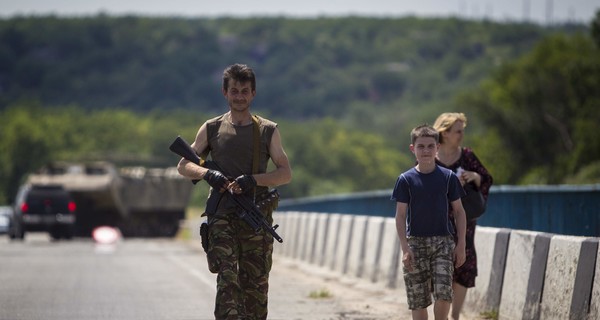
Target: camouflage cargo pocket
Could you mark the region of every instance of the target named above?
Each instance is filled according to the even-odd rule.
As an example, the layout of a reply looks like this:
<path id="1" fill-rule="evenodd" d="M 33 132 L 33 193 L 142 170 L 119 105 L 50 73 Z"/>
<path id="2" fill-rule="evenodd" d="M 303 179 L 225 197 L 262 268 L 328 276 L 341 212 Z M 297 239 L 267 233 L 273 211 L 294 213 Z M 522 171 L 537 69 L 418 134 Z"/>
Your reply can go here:
<path id="1" fill-rule="evenodd" d="M 213 273 L 217 273 L 221 270 L 222 259 L 227 259 L 233 252 L 231 245 L 233 243 L 232 234 L 232 227 L 229 221 L 224 219 L 217 219 L 209 216 L 208 223 L 208 249 L 206 253 L 209 271 Z"/>

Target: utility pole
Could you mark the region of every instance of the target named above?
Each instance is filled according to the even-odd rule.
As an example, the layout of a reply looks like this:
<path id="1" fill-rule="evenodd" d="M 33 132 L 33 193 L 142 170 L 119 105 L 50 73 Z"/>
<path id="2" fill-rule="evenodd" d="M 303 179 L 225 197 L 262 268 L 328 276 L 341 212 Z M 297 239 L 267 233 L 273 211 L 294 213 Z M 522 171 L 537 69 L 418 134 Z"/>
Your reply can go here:
<path id="1" fill-rule="evenodd" d="M 485 17 L 483 18 L 486 18 L 490 20 L 493 20 L 493 4 L 486 2 L 485 7 L 485 14 L 484 12 Z"/>
<path id="2" fill-rule="evenodd" d="M 546 24 L 548 25 L 552 25 L 553 23 L 553 0 L 546 0 Z"/>
<path id="3" fill-rule="evenodd" d="M 569 6 L 568 14 L 569 14 L 568 18 L 568 22 L 571 23 L 575 23 L 576 19 L 576 10 L 573 6 Z"/>
<path id="4" fill-rule="evenodd" d="M 467 5 L 465 1 L 461 0 L 460 2 L 459 0 L 458 15 L 460 17 L 466 17 L 467 13 Z"/>
<path id="5" fill-rule="evenodd" d="M 530 19 L 530 0 L 523 0 L 523 21 L 528 22 Z"/>

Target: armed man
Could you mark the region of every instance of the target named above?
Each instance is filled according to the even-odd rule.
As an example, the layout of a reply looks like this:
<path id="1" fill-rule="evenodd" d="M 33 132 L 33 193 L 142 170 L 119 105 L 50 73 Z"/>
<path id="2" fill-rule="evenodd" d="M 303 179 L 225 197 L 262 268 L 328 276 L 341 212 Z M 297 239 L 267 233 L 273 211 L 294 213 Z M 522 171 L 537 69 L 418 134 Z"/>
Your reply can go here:
<path id="1" fill-rule="evenodd" d="M 205 159 L 209 154 L 217 169 L 182 158 L 177 166 L 180 174 L 193 180 L 206 180 L 211 189 L 205 213 L 208 224 L 207 258 L 210 271 L 217 274 L 217 291 L 214 315 L 216 319 L 267 319 L 268 279 L 272 263 L 273 235 L 263 230 L 259 233 L 240 217 L 245 214 L 236 197 L 243 197 L 256 204 L 269 224 L 273 223 L 272 213 L 277 204 L 276 193 L 269 192 L 269 188 L 289 183 L 292 175 L 289 160 L 284 150 L 277 123 L 250 113 L 250 105 L 256 94 L 256 79 L 252 68 L 242 64 L 234 64 L 224 69 L 222 91 L 228 105 L 229 111 L 202 124 L 191 147 L 195 153 Z M 274 164 L 274 169 L 267 172 L 269 160 Z"/>

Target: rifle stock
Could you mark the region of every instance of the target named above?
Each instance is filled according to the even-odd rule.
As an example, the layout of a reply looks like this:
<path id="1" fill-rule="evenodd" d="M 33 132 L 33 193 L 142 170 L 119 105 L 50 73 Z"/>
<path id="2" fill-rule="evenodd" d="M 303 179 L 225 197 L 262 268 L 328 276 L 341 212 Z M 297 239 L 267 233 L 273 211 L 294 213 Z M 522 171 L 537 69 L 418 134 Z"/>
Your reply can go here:
<path id="1" fill-rule="evenodd" d="M 201 159 L 194 151 L 188 143 L 179 135 L 171 145 L 170 145 L 169 149 L 173 152 L 192 162 L 196 164 L 201 165 Z"/>
<path id="2" fill-rule="evenodd" d="M 280 244 L 284 240 L 279 236 L 275 230 L 278 228 L 278 225 L 271 226 L 265 219 L 263 214 L 255 204 L 247 198 L 242 195 L 231 193 L 231 198 L 235 201 L 237 205 L 244 210 L 238 215 L 242 219 L 253 229 L 258 232 L 263 229 L 271 234 Z M 169 147 L 170 150 L 189 161 L 209 169 L 220 171 L 225 174 L 220 168 L 216 162 L 212 161 L 206 161 L 200 158 L 186 141 L 182 137 L 178 136 Z M 200 180 L 192 180 L 194 184 Z M 217 200 L 217 205 L 220 200 L 220 196 Z"/>

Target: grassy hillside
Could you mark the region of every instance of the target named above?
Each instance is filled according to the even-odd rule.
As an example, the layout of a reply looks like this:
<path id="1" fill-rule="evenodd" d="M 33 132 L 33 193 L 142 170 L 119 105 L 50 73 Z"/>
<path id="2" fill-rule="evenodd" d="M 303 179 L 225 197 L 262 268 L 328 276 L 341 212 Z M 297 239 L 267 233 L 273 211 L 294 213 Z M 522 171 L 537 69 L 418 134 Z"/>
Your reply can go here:
<path id="1" fill-rule="evenodd" d="M 23 17 L 0 20 L 0 109 L 24 99 L 38 101 L 45 106 L 76 105 L 86 109 L 111 108 L 124 108 L 137 111 L 178 109 L 197 110 L 207 112 L 223 110 L 223 102 L 220 93 L 220 76 L 224 66 L 237 62 L 247 63 L 255 68 L 259 80 L 256 107 L 264 113 L 295 120 L 333 116 L 348 119 L 365 118 L 365 111 L 385 114 L 368 116 L 376 123 L 389 127 L 385 119 L 401 117 L 404 112 L 423 107 L 431 113 L 460 90 L 471 87 L 487 76 L 492 69 L 523 54 L 544 36 L 555 33 L 587 32 L 584 26 L 576 25 L 548 28 L 530 24 L 504 24 L 482 21 L 406 18 L 395 19 L 361 18 L 356 17 L 307 19 L 257 18 L 239 19 L 118 17 L 100 16 L 84 18 Z"/>

